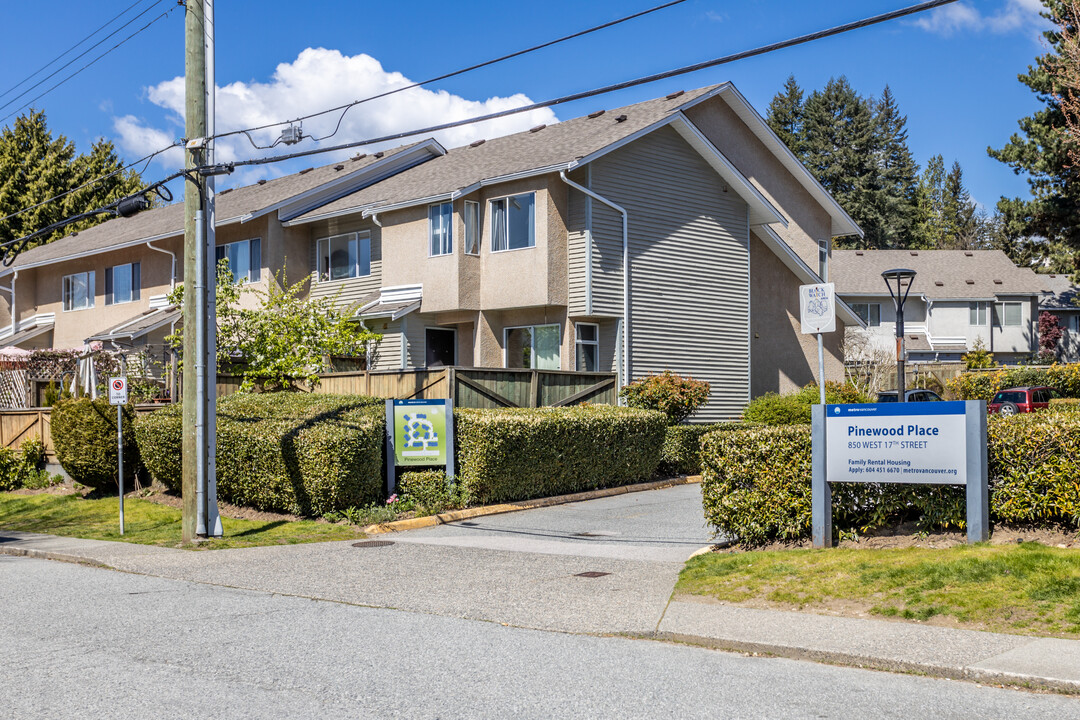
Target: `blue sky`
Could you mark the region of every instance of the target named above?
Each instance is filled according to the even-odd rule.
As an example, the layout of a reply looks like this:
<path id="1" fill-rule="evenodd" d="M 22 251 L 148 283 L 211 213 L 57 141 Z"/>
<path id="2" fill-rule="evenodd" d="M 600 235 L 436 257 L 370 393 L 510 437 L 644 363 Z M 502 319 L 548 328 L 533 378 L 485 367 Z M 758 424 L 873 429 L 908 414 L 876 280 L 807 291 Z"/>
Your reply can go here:
<path id="1" fill-rule="evenodd" d="M 1017 120 L 1039 108 L 1038 99 L 1015 79 L 1043 50 L 1038 0 L 965 0 L 936 11 L 701 72 L 627 90 L 440 137 L 449 146 L 666 94 L 730 79 L 763 115 L 770 100 L 791 73 L 806 91 L 822 87 L 830 77 L 845 75 L 860 93 L 877 95 L 888 83 L 908 119 L 909 143 L 920 166 L 936 153 L 961 162 L 972 197 L 991 209 L 999 196 L 1027 196 L 1025 180 L 985 154 L 987 146 L 1001 147 L 1017 129 Z M 661 0 L 556 0 L 526 5 L 485 0 L 457 3 L 400 0 L 380 3 L 309 0 L 304 3 L 263 0 L 259 2 L 220 2 L 216 18 L 219 131 L 290 118 L 344 103 L 404 82 L 435 76 L 657 5 Z M 682 4 L 608 30 L 440 83 L 426 92 L 413 92 L 351 110 L 333 144 L 398 131 L 584 90 L 759 46 L 912 4 L 914 0 L 834 0 L 826 4 L 792 0 L 688 0 Z M 52 131 L 66 135 L 83 152 L 99 136 L 113 140 L 125 158 L 132 161 L 181 136 L 184 10 L 178 8 L 33 105 L 46 111 Z M 6 39 L 0 47 L 0 93 L 9 89 L 137 0 L 96 3 L 56 0 L 48 5 L 6 2 L 0 12 Z M 90 43 L 146 9 L 143 16 L 57 76 L 0 111 L 4 116 L 176 4 L 174 0 L 143 0 Z M 237 174 L 230 182 L 247 182 L 335 159 L 326 156 Z M 223 160 L 265 156 L 241 138 L 221 145 Z M 143 174 L 150 181 L 175 168 L 177 158 L 165 156 Z M 0 97 L 6 104 L 41 76 Z M 310 120 L 304 130 L 315 134 L 328 126 Z M 256 139 L 263 143 L 277 134 L 268 132 Z M 310 140 L 293 150 L 316 147 Z"/>

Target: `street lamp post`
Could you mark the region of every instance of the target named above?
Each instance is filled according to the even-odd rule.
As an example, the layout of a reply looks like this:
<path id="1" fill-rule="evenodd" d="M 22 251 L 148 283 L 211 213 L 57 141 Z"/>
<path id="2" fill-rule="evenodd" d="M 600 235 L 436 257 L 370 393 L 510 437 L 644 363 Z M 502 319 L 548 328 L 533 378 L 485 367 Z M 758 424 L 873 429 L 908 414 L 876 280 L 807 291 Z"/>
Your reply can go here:
<path id="1" fill-rule="evenodd" d="M 904 306 L 907 296 L 910 291 L 916 272 L 910 269 L 891 269 L 881 273 L 895 305 L 896 313 L 897 384 L 898 402 L 905 402 L 905 361 L 904 338 Z M 903 286 L 906 279 L 906 287 Z M 895 293 L 893 286 L 895 281 Z"/>

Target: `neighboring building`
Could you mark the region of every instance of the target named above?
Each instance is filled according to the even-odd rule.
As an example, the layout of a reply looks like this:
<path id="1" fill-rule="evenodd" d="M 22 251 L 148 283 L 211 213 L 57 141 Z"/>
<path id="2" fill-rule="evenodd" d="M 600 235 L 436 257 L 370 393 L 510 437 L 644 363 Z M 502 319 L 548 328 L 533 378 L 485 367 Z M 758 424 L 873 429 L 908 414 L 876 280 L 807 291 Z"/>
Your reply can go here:
<path id="1" fill-rule="evenodd" d="M 895 349 L 895 305 L 881 275 L 882 271 L 898 268 L 912 269 L 917 272 L 905 305 L 905 343 L 908 360 L 915 362 L 937 361 L 956 362 L 979 341 L 1001 362 L 1010 363 L 1025 360 L 1038 351 L 1037 317 L 1043 282 L 1031 269 L 1016 267 L 1002 251 L 926 250 L 847 250 L 834 252 L 831 278 L 836 284 L 836 291 L 866 323 L 870 347 Z"/>
<path id="2" fill-rule="evenodd" d="M 1065 362 L 1080 362 L 1080 287 L 1076 286 L 1068 276 L 1057 274 L 1039 276 L 1044 285 L 1044 292 L 1039 304 L 1040 311 L 1044 310 L 1057 316 L 1061 327 L 1064 331 L 1058 347 L 1059 358 Z"/>
<path id="3" fill-rule="evenodd" d="M 385 336 L 370 363 L 378 370 L 448 365 L 618 372 L 620 382 L 669 369 L 709 381 L 713 390 L 701 421 L 736 417 L 752 395 L 795 388 L 816 379 L 817 340 L 799 333 L 798 285 L 818 281 L 819 241 L 862 232 L 781 142 L 732 85 L 725 83 L 447 150 L 433 139 L 217 194 L 219 256 L 227 257 L 235 273 L 255 283 L 270 283 L 278 272 L 290 283 L 310 278 L 310 294 L 355 307 L 359 318 Z M 16 312 L 4 344 L 36 347 L 77 345 L 91 337 L 155 347 L 176 318 L 153 312 L 181 271 L 182 207 L 175 205 L 104 224 L 25 253 L 0 273 L 1 303 L 13 300 Z M 842 329 L 826 338 L 828 377 L 842 379 Z M 841 302 L 838 326 L 858 324 L 858 318 Z"/>

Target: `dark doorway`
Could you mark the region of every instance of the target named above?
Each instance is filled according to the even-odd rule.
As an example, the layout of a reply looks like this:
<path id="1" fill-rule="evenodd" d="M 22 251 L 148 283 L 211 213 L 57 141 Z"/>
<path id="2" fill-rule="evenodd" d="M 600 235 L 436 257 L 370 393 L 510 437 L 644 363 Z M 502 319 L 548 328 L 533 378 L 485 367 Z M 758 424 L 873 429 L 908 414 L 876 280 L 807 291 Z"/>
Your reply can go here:
<path id="1" fill-rule="evenodd" d="M 439 367 L 452 366 L 456 364 L 456 331 L 451 329 L 426 328 L 425 333 L 426 355 L 426 367 Z"/>

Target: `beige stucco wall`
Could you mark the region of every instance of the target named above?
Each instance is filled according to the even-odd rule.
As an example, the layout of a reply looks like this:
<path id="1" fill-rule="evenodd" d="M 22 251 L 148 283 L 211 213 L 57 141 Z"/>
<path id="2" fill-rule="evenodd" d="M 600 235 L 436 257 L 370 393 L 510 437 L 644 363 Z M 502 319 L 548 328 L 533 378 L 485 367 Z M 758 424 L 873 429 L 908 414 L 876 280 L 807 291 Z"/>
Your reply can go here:
<path id="1" fill-rule="evenodd" d="M 503 344 L 504 330 L 508 328 L 532 325 L 559 324 L 561 341 L 560 346 L 560 370 L 572 370 L 574 365 L 574 342 L 573 327 L 568 321 L 564 307 L 549 307 L 502 310 L 485 310 L 480 313 L 476 338 L 476 367 L 504 367 L 505 361 Z"/>
<path id="2" fill-rule="evenodd" d="M 798 289 L 801 282 L 760 239 L 751 234 L 750 255 L 751 281 L 750 295 L 751 299 L 751 398 L 767 392 L 790 392 L 817 380 L 818 370 L 817 342 L 816 335 L 801 334 Z M 842 344 L 844 329 L 838 320 L 837 331 L 824 335 L 826 380 L 844 380 Z"/>

